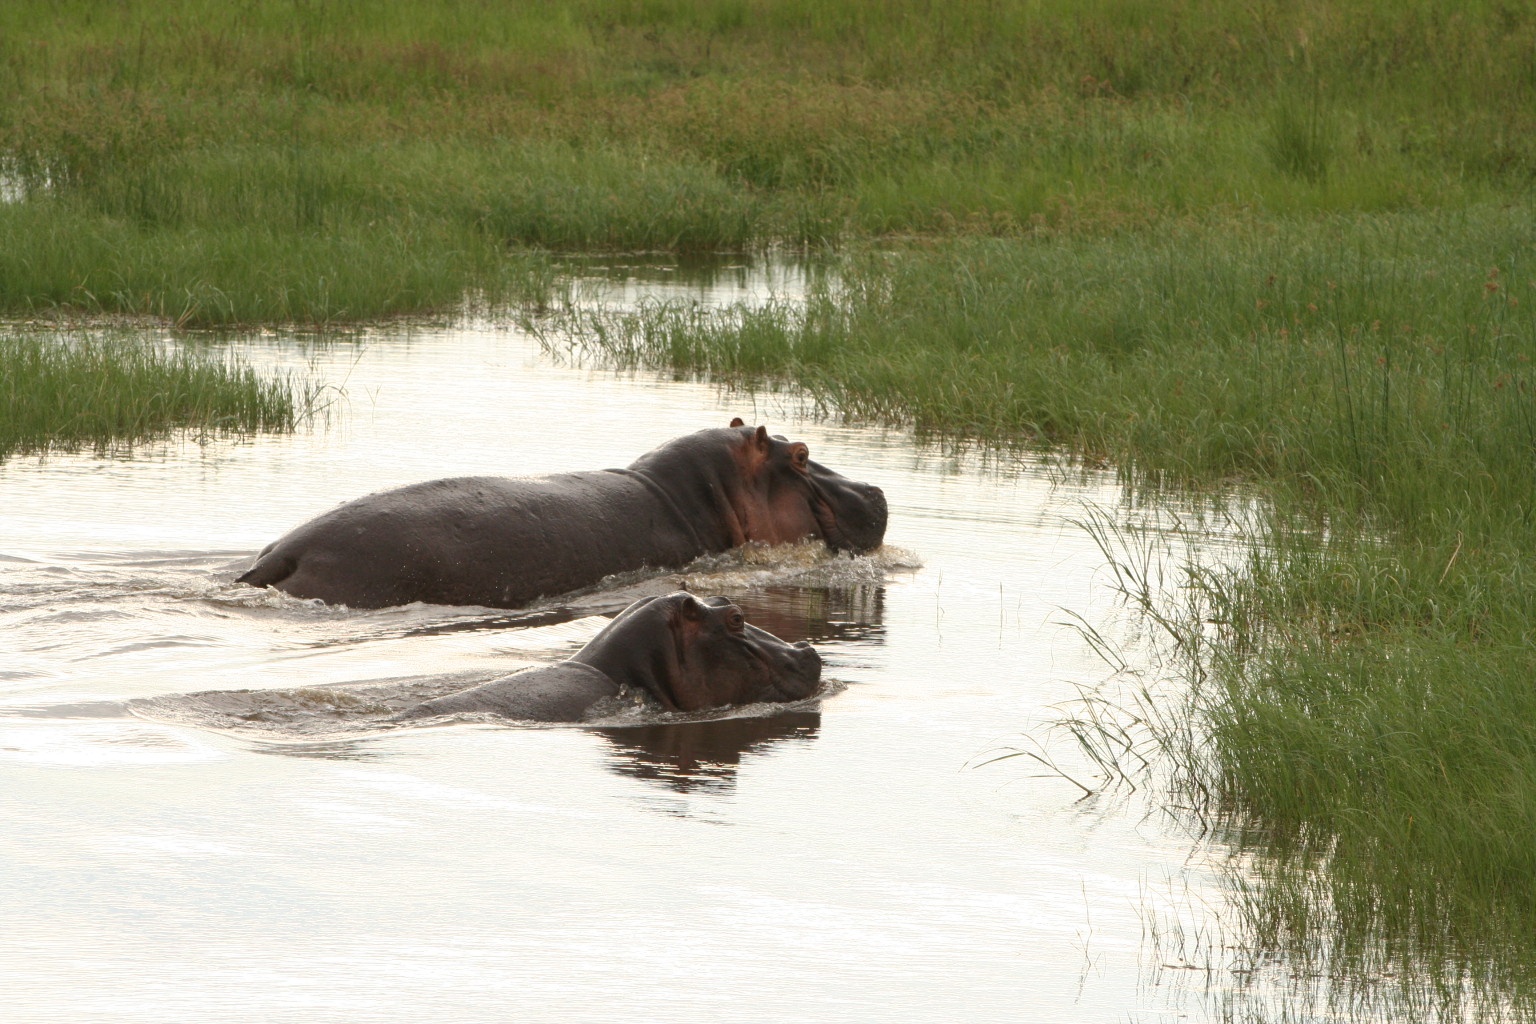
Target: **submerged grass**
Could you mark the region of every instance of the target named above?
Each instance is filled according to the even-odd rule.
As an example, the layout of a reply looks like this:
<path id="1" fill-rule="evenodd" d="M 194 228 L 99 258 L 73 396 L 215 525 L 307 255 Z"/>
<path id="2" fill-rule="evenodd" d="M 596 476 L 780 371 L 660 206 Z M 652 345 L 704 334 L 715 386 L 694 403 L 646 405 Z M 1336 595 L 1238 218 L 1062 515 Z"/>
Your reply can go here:
<path id="1" fill-rule="evenodd" d="M 181 431 L 220 436 L 291 429 L 313 404 L 313 390 L 284 378 L 261 378 L 251 367 L 181 344 L 158 345 L 144 339 L 89 335 L 65 339 L 56 335 L 0 334 L 0 460 L 18 454 L 89 449 L 101 452 L 122 450 Z"/>

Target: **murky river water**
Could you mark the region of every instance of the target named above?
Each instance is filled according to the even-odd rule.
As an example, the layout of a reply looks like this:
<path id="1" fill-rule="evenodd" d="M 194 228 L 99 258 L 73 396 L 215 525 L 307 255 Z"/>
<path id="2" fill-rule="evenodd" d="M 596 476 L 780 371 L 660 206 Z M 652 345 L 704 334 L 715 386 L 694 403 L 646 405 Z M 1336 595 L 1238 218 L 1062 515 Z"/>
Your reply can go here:
<path id="1" fill-rule="evenodd" d="M 329 427 L 242 443 L 178 444 L 125 459 L 60 456 L 0 465 L 0 1020 L 11 1021 L 1072 1021 L 1204 1019 L 1230 977 L 1190 971 L 1148 937 L 1148 913 L 1174 899 L 1192 930 L 1213 929 L 1221 898 L 1187 838 L 1134 811 L 1075 806 L 1077 790 L 1020 759 L 980 766 L 1106 669 L 1064 621 L 1067 609 L 1112 632 L 1118 616 L 1097 546 L 1071 519 L 1122 500 L 1110 478 L 1062 483 L 1029 466 L 1002 473 L 921 450 L 905 435 L 798 420 L 793 405 L 719 393 L 710 386 L 561 366 L 512 329 L 397 329 L 318 347 L 279 337 L 242 344 L 258 365 L 300 367 L 343 389 Z M 733 595 L 759 625 L 817 644 L 834 684 L 817 706 L 766 717 L 609 730 L 462 725 L 365 736 L 207 718 L 166 696 L 208 690 L 313 688 L 405 677 L 482 677 L 567 656 L 595 633 L 627 592 L 588 594 L 568 614 L 526 619 L 480 609 L 416 607 L 347 613 L 234 586 L 235 566 L 293 525 L 352 496 L 428 477 L 621 466 L 665 440 L 736 416 L 807 441 L 819 462 L 884 487 L 892 506 L 887 549 L 868 558 L 833 560 L 805 548 L 712 561 L 686 574 L 694 590 Z M 697 292 L 706 301 L 735 298 L 762 281 L 725 279 Z M 626 586 L 671 589 L 674 576 Z"/>

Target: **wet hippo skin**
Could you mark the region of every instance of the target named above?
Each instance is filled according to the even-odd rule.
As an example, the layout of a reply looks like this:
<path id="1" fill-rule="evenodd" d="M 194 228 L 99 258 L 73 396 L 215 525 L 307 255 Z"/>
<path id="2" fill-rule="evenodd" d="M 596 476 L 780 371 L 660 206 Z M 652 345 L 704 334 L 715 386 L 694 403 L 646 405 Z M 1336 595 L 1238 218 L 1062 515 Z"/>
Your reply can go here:
<path id="1" fill-rule="evenodd" d="M 836 551 L 865 552 L 881 545 L 888 515 L 880 488 L 851 480 L 809 459 L 808 447 L 737 421 L 729 428 L 704 430 L 669 441 L 626 468 L 525 478 L 463 477 L 425 482 L 358 498 L 301 525 L 263 550 L 240 582 L 352 607 L 373 608 L 414 602 L 511 607 L 592 584 L 615 572 L 680 566 L 701 555 L 753 542 L 776 544 L 818 536 Z"/>
<path id="2" fill-rule="evenodd" d="M 821 660 L 806 642 L 790 644 L 746 623 L 738 607 L 725 598 L 699 599 L 685 592 L 639 600 L 623 611 L 570 660 L 549 667 L 529 669 L 492 682 L 418 704 L 395 718 L 404 721 L 458 714 L 491 714 L 528 721 L 582 721 L 594 704 L 626 689 L 645 693 L 668 711 L 696 711 L 736 704 L 798 701 L 814 694 L 820 682 Z"/>

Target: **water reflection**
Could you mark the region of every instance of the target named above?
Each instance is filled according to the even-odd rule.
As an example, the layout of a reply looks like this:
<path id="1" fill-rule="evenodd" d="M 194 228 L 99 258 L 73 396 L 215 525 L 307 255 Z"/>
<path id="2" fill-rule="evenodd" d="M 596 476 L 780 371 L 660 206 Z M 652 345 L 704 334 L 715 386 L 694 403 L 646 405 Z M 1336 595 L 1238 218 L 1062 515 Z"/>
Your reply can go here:
<path id="1" fill-rule="evenodd" d="M 620 257 L 573 255 L 559 259 L 555 264 L 571 287 L 574 299 L 583 306 L 598 304 L 633 305 L 642 301 L 693 301 L 722 307 L 735 303 L 757 304 L 776 299 L 801 300 L 812 286 L 831 277 L 832 264 L 812 260 L 695 258 L 673 254 L 633 254 Z"/>
<path id="2" fill-rule="evenodd" d="M 392 753 L 365 741 L 348 740 L 314 743 L 290 744 L 256 743 L 249 748 L 258 753 L 295 758 L 353 762 L 376 761 L 388 758 Z"/>
<path id="3" fill-rule="evenodd" d="M 49 705 L 11 704 L 0 707 L 0 718 L 37 718 L 61 720 L 82 719 L 109 719 L 130 717 L 128 706 L 125 702 L 102 700 Z"/>
<path id="4" fill-rule="evenodd" d="M 357 748 L 349 741 L 333 747 L 347 735 L 378 734 L 403 727 L 393 717 L 418 703 L 490 681 L 516 667 L 512 664 L 498 672 L 496 668 L 282 688 L 221 689 L 156 695 L 123 703 L 63 705 L 40 710 L 53 718 L 128 714 L 180 725 L 263 736 L 265 752 L 311 757 L 353 757 Z M 624 773 L 692 784 L 707 778 L 723 778 L 718 766 L 735 767 L 744 751 L 781 737 L 807 735 L 804 718 L 737 718 L 725 723 L 657 720 L 660 708 L 652 708 L 633 721 L 623 718 L 605 722 L 604 736 L 628 736 L 621 745 L 650 753 L 645 772 L 623 768 Z M 743 608 L 748 620 L 788 642 L 809 641 L 814 644 L 883 644 L 884 587 L 873 584 L 832 587 L 775 586 L 729 595 Z M 523 613 L 470 616 L 383 632 L 426 637 L 469 631 L 487 631 L 532 638 L 531 630 L 591 616 L 597 607 L 610 617 L 629 603 L 630 585 L 613 592 L 586 595 L 569 605 Z M 546 635 L 539 642 L 543 660 L 575 642 Z M 671 587 L 662 580 L 651 580 L 648 585 Z M 378 629 L 363 631 L 377 641 Z"/>
<path id="5" fill-rule="evenodd" d="M 778 586 L 743 592 L 706 586 L 692 588 L 702 597 L 725 596 L 735 601 L 750 623 L 788 642 L 812 641 L 880 642 L 883 634 L 884 587 L 878 584 L 836 587 Z M 639 597 L 659 596 L 687 586 L 682 578 L 667 574 L 634 584 L 583 595 L 571 603 L 545 608 L 462 617 L 410 627 L 397 632 L 401 638 L 551 626 L 596 614 L 612 618 Z"/>
<path id="6" fill-rule="evenodd" d="M 403 629 L 391 634 L 402 638 L 434 636 L 466 632 L 496 631 L 510 629 L 522 629 L 562 624 L 593 612 L 567 607 L 559 607 L 525 612 L 501 613 L 482 617 L 462 618 Z M 596 614 L 617 614 L 617 610 L 597 612 Z M 341 641 L 316 642 L 320 646 Z M 380 631 L 375 637 L 386 635 Z"/>
<path id="7" fill-rule="evenodd" d="M 788 740 L 807 742 L 817 737 L 822 716 L 819 710 L 796 710 L 769 716 L 729 718 L 703 722 L 661 723 L 618 728 L 593 729 L 614 747 L 606 765 L 616 773 L 657 783 L 680 793 L 728 790 L 734 786 L 736 773 L 745 755 Z"/>
<path id="8" fill-rule="evenodd" d="M 884 638 L 883 620 L 886 588 L 880 585 L 857 585 L 848 587 L 807 588 L 803 587 L 770 587 L 750 593 L 731 595 L 750 622 L 785 641 L 882 643 Z"/>

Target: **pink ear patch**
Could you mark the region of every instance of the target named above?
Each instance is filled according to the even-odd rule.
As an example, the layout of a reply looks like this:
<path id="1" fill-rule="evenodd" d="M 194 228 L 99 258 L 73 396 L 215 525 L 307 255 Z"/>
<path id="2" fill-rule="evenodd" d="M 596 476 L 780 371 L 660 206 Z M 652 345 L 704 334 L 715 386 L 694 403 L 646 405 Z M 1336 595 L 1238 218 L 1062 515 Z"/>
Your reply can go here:
<path id="1" fill-rule="evenodd" d="M 738 428 L 744 426 L 744 420 L 739 417 L 734 417 L 731 421 L 729 426 L 732 428 Z"/>

